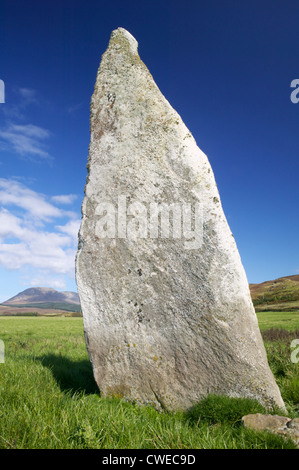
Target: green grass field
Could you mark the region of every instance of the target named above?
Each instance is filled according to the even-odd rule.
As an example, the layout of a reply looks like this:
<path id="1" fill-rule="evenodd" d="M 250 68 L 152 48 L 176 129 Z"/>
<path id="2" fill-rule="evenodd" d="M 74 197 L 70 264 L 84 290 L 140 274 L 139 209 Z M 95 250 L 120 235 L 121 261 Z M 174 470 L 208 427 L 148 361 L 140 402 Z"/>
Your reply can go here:
<path id="1" fill-rule="evenodd" d="M 0 338 L 5 343 L 5 363 L 0 363 L 0 448 L 43 449 L 93 448 L 112 449 L 190 449 L 205 448 L 209 449 L 226 448 L 294 448 L 294 443 L 268 433 L 258 433 L 244 429 L 240 422 L 242 415 L 254 412 L 264 412 L 260 405 L 250 400 L 232 399 L 225 397 L 209 397 L 201 402 L 190 413 L 160 413 L 150 407 L 143 407 L 120 400 L 101 398 L 94 381 L 84 339 L 82 318 L 0 317 Z M 261 331 L 266 335 L 271 327 L 288 329 L 287 336 L 277 340 L 273 335 L 265 342 L 270 365 L 275 375 L 291 417 L 299 417 L 299 365 L 290 361 L 290 341 L 297 333 L 299 315 L 294 313 L 267 313 L 258 314 Z"/>
<path id="2" fill-rule="evenodd" d="M 294 330 L 299 329 L 299 312 L 282 312 L 271 311 L 267 312 L 261 312 L 257 313 L 259 324 L 261 331 L 271 328 L 283 328 L 289 330 Z"/>

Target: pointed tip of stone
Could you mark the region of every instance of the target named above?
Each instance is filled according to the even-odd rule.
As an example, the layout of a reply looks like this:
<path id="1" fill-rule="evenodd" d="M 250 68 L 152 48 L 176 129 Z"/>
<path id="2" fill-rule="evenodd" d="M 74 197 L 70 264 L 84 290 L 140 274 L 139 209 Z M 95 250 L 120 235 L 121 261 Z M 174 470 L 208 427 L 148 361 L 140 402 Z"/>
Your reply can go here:
<path id="1" fill-rule="evenodd" d="M 138 54 L 138 43 L 134 37 L 125 29 L 121 27 L 118 28 L 112 31 L 110 39 L 110 44 L 113 43 L 118 43 L 122 45 L 126 45 L 129 46 L 131 53 L 136 54 Z"/>

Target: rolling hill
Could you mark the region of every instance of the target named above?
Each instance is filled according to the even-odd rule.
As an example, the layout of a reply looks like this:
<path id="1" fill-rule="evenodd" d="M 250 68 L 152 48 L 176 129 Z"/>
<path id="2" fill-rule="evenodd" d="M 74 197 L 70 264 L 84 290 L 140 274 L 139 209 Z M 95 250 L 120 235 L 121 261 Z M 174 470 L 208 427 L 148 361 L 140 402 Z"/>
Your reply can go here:
<path id="1" fill-rule="evenodd" d="M 249 284 L 252 300 L 255 307 L 256 311 L 265 311 L 269 310 L 274 311 L 299 311 L 299 275 L 291 275 L 268 281 L 258 284 Z"/>
<path id="2" fill-rule="evenodd" d="M 82 315 L 79 297 L 76 292 L 64 291 L 58 291 L 52 288 L 38 287 L 29 288 L 21 292 L 0 304 L 0 315 L 27 315 L 31 314 L 42 315 Z M 299 311 L 299 275 L 291 275 L 268 281 L 257 284 L 249 284 L 252 300 L 257 312 L 268 311 Z"/>
<path id="3" fill-rule="evenodd" d="M 1 304 L 0 305 L 0 315 L 24 315 L 28 314 L 47 315 L 77 314 L 81 314 L 81 309 L 79 297 L 77 293 L 68 291 L 61 292 L 54 290 L 56 289 L 41 287 L 35 287 L 33 288 L 29 288 L 17 294 Z"/>

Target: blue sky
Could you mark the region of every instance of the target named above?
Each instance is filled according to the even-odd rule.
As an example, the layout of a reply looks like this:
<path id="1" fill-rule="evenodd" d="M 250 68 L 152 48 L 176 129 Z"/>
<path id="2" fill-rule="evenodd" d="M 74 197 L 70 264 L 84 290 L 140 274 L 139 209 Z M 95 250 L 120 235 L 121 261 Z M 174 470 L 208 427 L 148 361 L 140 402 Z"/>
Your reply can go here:
<path id="1" fill-rule="evenodd" d="M 46 286 L 64 290 L 75 290 L 74 263 L 84 190 L 89 140 L 89 105 L 101 56 L 107 47 L 111 31 L 121 26 L 127 29 L 138 41 L 140 57 L 146 64 L 163 94 L 178 112 L 212 165 L 226 217 L 236 240 L 249 282 L 259 282 L 299 272 L 299 253 L 298 249 L 299 105 L 291 101 L 291 81 L 299 78 L 299 0 L 195 0 L 173 1 L 35 0 L 1 0 L 0 7 L 0 77 L 5 83 L 5 103 L 0 104 L 0 302 L 30 286 Z"/>

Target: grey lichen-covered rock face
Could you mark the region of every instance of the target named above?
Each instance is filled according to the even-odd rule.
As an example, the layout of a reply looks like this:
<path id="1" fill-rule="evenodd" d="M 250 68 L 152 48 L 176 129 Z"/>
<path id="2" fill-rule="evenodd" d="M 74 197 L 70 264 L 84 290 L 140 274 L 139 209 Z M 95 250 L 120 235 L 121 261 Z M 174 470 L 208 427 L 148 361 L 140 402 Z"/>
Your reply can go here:
<path id="1" fill-rule="evenodd" d="M 267 406 L 284 406 L 280 393 L 269 367 L 244 271 L 235 242 L 224 215 L 213 173 L 208 160 L 178 115 L 161 93 L 137 52 L 137 42 L 126 30 L 119 28 L 112 32 L 108 48 L 102 58 L 91 103 L 91 135 L 87 178 L 76 262 L 76 277 L 83 314 L 86 342 L 96 381 L 103 396 L 117 396 L 171 410 L 188 408 L 208 394 L 224 394 L 235 397 L 252 397 Z"/>

